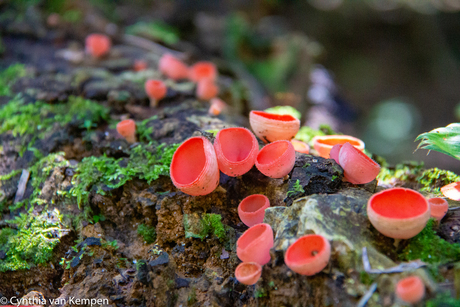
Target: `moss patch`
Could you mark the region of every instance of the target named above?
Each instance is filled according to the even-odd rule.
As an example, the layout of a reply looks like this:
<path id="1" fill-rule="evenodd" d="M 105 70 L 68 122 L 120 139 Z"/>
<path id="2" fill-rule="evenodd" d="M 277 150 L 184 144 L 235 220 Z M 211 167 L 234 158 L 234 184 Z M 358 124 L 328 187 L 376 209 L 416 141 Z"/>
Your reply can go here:
<path id="1" fill-rule="evenodd" d="M 381 182 L 389 184 L 393 183 L 397 181 L 416 180 L 424 166 L 423 162 L 409 161 L 408 162 L 400 163 L 393 167 L 382 167 L 377 177 L 377 179 Z"/>
<path id="2" fill-rule="evenodd" d="M 434 168 L 423 171 L 417 180 L 422 186 L 421 191 L 424 191 L 436 193 L 441 193 L 440 190 L 441 187 L 450 183 L 460 181 L 460 176 L 450 171 L 445 170 L 441 170 L 437 168 Z"/>
<path id="3" fill-rule="evenodd" d="M 154 227 L 148 226 L 144 224 L 140 224 L 138 227 L 137 232 L 139 235 L 143 237 L 147 244 L 149 244 L 153 243 L 156 239 L 156 232 Z"/>
<path id="4" fill-rule="evenodd" d="M 460 244 L 452 244 L 439 237 L 433 229 L 435 223 L 435 219 L 430 219 L 424 229 L 416 236 L 409 241 L 409 243 L 399 255 L 400 259 L 404 261 L 410 261 L 420 259 L 425 262 L 433 264 L 441 264 L 460 260 Z"/>
<path id="5" fill-rule="evenodd" d="M 186 238 L 198 238 L 202 240 L 212 234 L 216 236 L 222 243 L 226 238 L 226 227 L 221 221 L 222 217 L 218 214 L 209 214 L 205 213 L 199 219 L 196 214 L 189 215 L 185 214 L 183 219 Z"/>
<path id="6" fill-rule="evenodd" d="M 10 85 L 11 86 L 18 79 L 25 76 L 26 72 L 25 66 L 22 64 L 15 64 L 10 66 L 4 70 L 0 72 L 0 96 L 7 96 L 11 95 Z"/>

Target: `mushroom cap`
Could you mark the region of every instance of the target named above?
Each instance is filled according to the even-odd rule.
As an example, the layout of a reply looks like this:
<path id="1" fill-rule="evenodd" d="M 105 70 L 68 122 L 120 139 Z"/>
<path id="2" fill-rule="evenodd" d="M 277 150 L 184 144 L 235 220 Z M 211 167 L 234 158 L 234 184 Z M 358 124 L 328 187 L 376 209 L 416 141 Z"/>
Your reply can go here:
<path id="1" fill-rule="evenodd" d="M 140 71 L 144 70 L 148 67 L 148 63 L 144 60 L 139 59 L 135 60 L 133 66 L 133 70 L 137 72 Z"/>
<path id="2" fill-rule="evenodd" d="M 253 226 L 246 230 L 243 234 L 237 241 L 237 255 L 240 260 L 244 262 L 255 262 L 264 265 L 270 261 L 270 249 L 274 246 L 273 231 L 270 225 L 265 223 L 261 223 Z"/>
<path id="3" fill-rule="evenodd" d="M 217 116 L 218 115 L 227 107 L 227 104 L 219 98 L 215 97 L 210 100 L 210 107 L 208 111 L 209 114 Z"/>
<path id="4" fill-rule="evenodd" d="M 336 144 L 338 145 L 334 145 L 330 151 L 329 156 L 329 158 L 335 160 L 338 165 L 339 163 L 339 154 L 341 149 L 343 145 L 341 144 Z"/>
<path id="5" fill-rule="evenodd" d="M 294 139 L 292 139 L 291 142 L 293 146 L 295 151 L 301 153 L 309 154 L 310 147 L 309 146 L 307 143 Z"/>
<path id="6" fill-rule="evenodd" d="M 263 147 L 259 152 L 256 159 L 255 164 L 258 170 L 265 175 L 272 178 L 281 178 L 289 174 L 294 166 L 295 162 L 295 151 L 293 146 L 290 141 L 280 140 L 269 144 Z"/>
<path id="7" fill-rule="evenodd" d="M 130 119 L 128 119 L 118 122 L 116 128 L 118 133 L 122 136 L 126 138 L 131 136 L 135 135 L 136 128 L 136 124 L 134 120 Z"/>
<path id="8" fill-rule="evenodd" d="M 107 54 L 109 51 L 111 47 L 111 41 L 109 37 L 107 35 L 94 33 L 96 34 L 91 34 L 86 37 L 85 42 L 85 48 L 86 52 L 97 58 L 101 57 Z"/>
<path id="9" fill-rule="evenodd" d="M 209 79 L 214 80 L 216 79 L 218 74 L 216 66 L 212 62 L 202 61 L 198 62 L 191 67 L 190 66 L 189 73 L 189 79 L 194 82 L 198 82 L 202 80 L 203 79 Z"/>
<path id="10" fill-rule="evenodd" d="M 186 79 L 189 73 L 189 69 L 187 65 L 172 55 L 166 52 L 160 59 L 158 64 L 160 72 L 161 72 L 166 76 L 171 79 L 175 80 Z"/>
<path id="11" fill-rule="evenodd" d="M 460 182 L 455 182 L 444 186 L 440 189 L 443 195 L 451 200 L 460 201 Z"/>
<path id="12" fill-rule="evenodd" d="M 196 94 L 197 98 L 201 100 L 209 100 L 217 96 L 219 92 L 219 88 L 212 79 L 206 78 L 207 79 L 202 79 L 197 83 Z"/>
<path id="13" fill-rule="evenodd" d="M 364 184 L 370 182 L 375 179 L 380 171 L 380 165 L 370 158 L 360 150 L 353 146 L 347 142 L 340 147 L 339 158 L 339 165 L 343 168 L 344 172 L 344 178 L 348 181 L 354 184 Z"/>
<path id="14" fill-rule="evenodd" d="M 425 286 L 423 282 L 420 277 L 416 276 L 409 276 L 398 281 L 395 292 L 398 298 L 407 303 L 414 304 L 422 300 L 425 294 Z"/>
<path id="15" fill-rule="evenodd" d="M 285 263 L 290 269 L 299 274 L 309 276 L 314 275 L 323 270 L 327 265 L 329 261 L 331 253 L 331 247 L 329 242 L 324 236 L 311 234 L 310 235 L 306 235 L 299 238 L 291 245 L 288 248 L 285 255 Z"/>
<path id="16" fill-rule="evenodd" d="M 165 97 L 165 96 L 167 92 L 167 88 L 163 81 L 159 80 L 150 79 L 145 82 L 145 90 L 147 95 L 151 98 L 158 100 L 160 100 Z"/>
<path id="17" fill-rule="evenodd" d="M 259 263 L 253 262 L 243 262 L 239 264 L 235 270 L 235 276 L 238 281 L 243 284 L 248 285 L 254 285 L 259 279 L 261 275 L 262 271 L 262 267 Z"/>
<path id="18" fill-rule="evenodd" d="M 173 184 L 184 193 L 195 196 L 209 194 L 218 186 L 220 173 L 218 167 L 216 155 L 212 143 L 204 137 L 192 137 L 179 146 L 173 156 L 170 169 L 170 174 Z"/>
<path id="19" fill-rule="evenodd" d="M 408 239 L 413 237 L 419 233 L 425 226 L 430 217 L 430 207 L 427 200 L 418 192 L 410 189 L 400 188 L 391 188 L 375 194 L 369 199 L 367 207 L 367 213 L 370 221 L 377 230 L 384 235 L 396 239 Z"/>
<path id="20" fill-rule="evenodd" d="M 238 214 L 241 220 L 246 226 L 250 227 L 263 222 L 264 217 L 265 213 L 265 209 L 269 208 L 270 204 L 269 200 L 265 195 L 259 194 L 253 194 L 243 199 L 240 203 L 238 207 Z"/>
<path id="21" fill-rule="evenodd" d="M 218 132 L 214 142 L 214 147 L 218 161 L 219 169 L 228 176 L 234 177 L 242 175 L 248 172 L 254 165 L 259 149 L 258 143 L 254 135 L 248 129 L 240 127 L 236 127 L 234 128 L 226 128 Z"/>
<path id="22" fill-rule="evenodd" d="M 250 124 L 252 129 L 257 137 L 266 143 L 268 143 L 280 140 L 290 140 L 295 137 L 300 128 L 300 120 L 296 118 L 291 115 L 282 115 L 276 114 L 260 111 L 251 111 L 249 116 L 250 120 Z"/>
<path id="23" fill-rule="evenodd" d="M 352 136 L 346 135 L 328 135 L 324 136 L 315 136 L 312 141 L 314 148 L 318 153 L 322 157 L 326 159 L 330 157 L 330 152 L 333 146 L 338 144 L 342 145 L 348 142 L 349 143 L 358 149 L 362 151 L 364 150 L 365 145 L 363 141 L 359 139 Z"/>
<path id="24" fill-rule="evenodd" d="M 449 208 L 448 202 L 444 199 L 439 197 L 438 197 L 427 199 L 430 206 L 431 217 L 437 219 L 435 220 L 440 221 L 446 214 Z"/>

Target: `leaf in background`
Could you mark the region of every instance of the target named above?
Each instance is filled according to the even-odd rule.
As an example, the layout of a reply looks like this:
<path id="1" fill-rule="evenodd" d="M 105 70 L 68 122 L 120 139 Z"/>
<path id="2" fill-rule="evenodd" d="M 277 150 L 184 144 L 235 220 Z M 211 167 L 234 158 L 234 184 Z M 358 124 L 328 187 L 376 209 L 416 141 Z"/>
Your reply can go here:
<path id="1" fill-rule="evenodd" d="M 153 40 L 172 45 L 176 44 L 179 40 L 179 36 L 178 32 L 175 28 L 163 23 L 158 21 L 150 22 L 144 22 L 140 21 L 126 28 L 126 33 L 128 34 L 145 37 Z"/>
<path id="2" fill-rule="evenodd" d="M 444 127 L 435 129 L 425 133 L 421 134 L 417 137 L 415 141 L 421 141 L 417 148 L 418 149 L 423 148 L 421 149 L 434 150 L 440 152 L 460 160 L 460 123 L 454 123 Z"/>

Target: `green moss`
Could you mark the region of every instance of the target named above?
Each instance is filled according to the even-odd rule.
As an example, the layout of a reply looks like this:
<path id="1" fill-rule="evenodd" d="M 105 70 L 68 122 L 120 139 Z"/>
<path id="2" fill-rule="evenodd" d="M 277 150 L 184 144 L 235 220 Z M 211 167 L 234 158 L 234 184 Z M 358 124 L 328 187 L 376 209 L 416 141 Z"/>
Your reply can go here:
<path id="1" fill-rule="evenodd" d="M 75 120 L 79 127 L 89 129 L 97 126 L 97 123 L 107 119 L 109 111 L 108 109 L 95 102 L 78 97 L 70 96 L 67 104 L 49 104 L 39 101 L 26 105 L 21 95 L 17 95 L 0 109 L 0 134 L 9 131 L 15 136 L 22 136 L 26 134 L 37 136 L 42 139 L 56 124 L 62 127 Z"/>
<path id="2" fill-rule="evenodd" d="M 8 180 L 22 173 L 22 170 L 20 169 L 18 170 L 14 170 L 9 173 L 4 175 L 0 175 L 0 181 L 4 180 Z"/>
<path id="3" fill-rule="evenodd" d="M 137 35 L 150 38 L 154 40 L 163 42 L 167 44 L 174 45 L 179 41 L 179 37 L 177 29 L 166 24 L 160 21 L 147 22 L 141 21 L 133 25 L 126 27 L 126 33 L 128 34 Z"/>
<path id="4" fill-rule="evenodd" d="M 136 132 L 139 136 L 139 140 L 143 142 L 150 142 L 154 141 L 152 137 L 153 132 L 153 128 L 152 126 L 148 127 L 149 122 L 157 119 L 157 116 L 155 115 L 139 123 L 136 123 Z"/>
<path id="5" fill-rule="evenodd" d="M 77 198 L 78 205 L 80 205 L 87 202 L 91 187 L 95 187 L 97 193 L 104 195 L 104 186 L 113 189 L 123 186 L 126 182 L 135 178 L 144 179 L 149 183 L 159 178 L 160 175 L 168 176 L 172 157 L 178 145 L 171 145 L 167 146 L 163 144 L 156 146 L 152 143 L 146 145 L 140 144 L 131 150 L 130 157 L 127 162 L 124 158 L 117 159 L 105 156 L 99 157 L 88 157 L 83 159 L 76 168 L 76 173 L 72 179 L 73 186 L 70 191 L 69 195 Z"/>
<path id="6" fill-rule="evenodd" d="M 56 209 L 52 213 L 45 211 L 40 215 L 33 214 L 31 209 L 27 214 L 24 213 L 12 220 L 6 221 L 12 228 L 3 228 L 0 232 L 0 250 L 6 253 L 6 258 L 0 261 L 0 272 L 28 269 L 34 265 L 43 264 L 47 262 L 51 259 L 54 247 L 58 244 L 60 235 L 66 230 L 61 229 L 61 221 L 62 217 Z"/>
<path id="7" fill-rule="evenodd" d="M 437 168 L 433 168 L 424 171 L 416 180 L 422 185 L 421 191 L 425 191 L 429 192 L 440 193 L 440 189 L 441 187 L 450 183 L 460 181 L 460 176 L 450 171 L 445 170 L 441 170 Z"/>
<path id="8" fill-rule="evenodd" d="M 265 112 L 282 115 L 287 114 L 299 119 L 301 118 L 301 113 L 296 109 L 290 106 L 274 106 L 276 107 L 272 107 L 265 110 Z"/>
<path id="9" fill-rule="evenodd" d="M 446 292 L 441 292 L 443 293 L 437 293 L 435 298 L 428 300 L 425 304 L 426 307 L 459 307 L 460 305 L 460 300 L 453 297 L 450 293 Z"/>
<path id="10" fill-rule="evenodd" d="M 11 93 L 10 86 L 16 82 L 20 77 L 24 77 L 26 73 L 25 65 L 21 64 L 15 64 L 10 66 L 4 70 L 0 72 L 0 96 L 7 96 L 11 95 Z"/>
<path id="11" fill-rule="evenodd" d="M 192 216 L 185 214 L 183 220 L 186 239 L 191 237 L 203 240 L 209 235 L 214 234 L 220 241 L 224 241 L 226 238 L 226 229 L 225 225 L 221 221 L 221 215 L 217 214 L 210 214 L 204 213 L 199 220 L 192 215 Z"/>
<path id="12" fill-rule="evenodd" d="M 389 184 L 394 182 L 395 180 L 400 181 L 404 181 L 412 179 L 412 180 L 416 180 L 416 178 L 420 173 L 424 166 L 424 162 L 409 161 L 398 164 L 394 167 L 382 167 L 377 178 L 381 182 Z"/>
<path id="13" fill-rule="evenodd" d="M 140 236 L 141 235 L 146 243 L 149 244 L 153 243 L 156 239 L 156 234 L 155 227 L 144 225 L 146 224 L 140 224 L 138 227 L 137 232 Z"/>
<path id="14" fill-rule="evenodd" d="M 301 140 L 302 141 L 306 143 L 310 143 L 313 138 L 313 137 L 318 136 L 330 135 L 339 134 L 333 130 L 332 129 L 329 125 L 320 125 L 320 129 L 318 130 L 305 126 L 301 127 L 297 134 L 296 133 L 295 139 Z"/>
<path id="15" fill-rule="evenodd" d="M 460 244 L 452 244 L 437 236 L 433 228 L 436 223 L 434 219 L 430 219 L 424 229 L 416 236 L 410 239 L 409 243 L 399 255 L 400 259 L 404 261 L 410 261 L 420 259 L 425 262 L 433 264 L 441 264 L 454 261 L 460 261 Z"/>
<path id="16" fill-rule="evenodd" d="M 289 190 L 286 195 L 286 196 L 290 197 L 288 196 L 294 195 L 298 193 L 305 193 L 305 192 L 301 184 L 299 179 L 297 179 L 297 180 L 293 186 L 293 190 Z"/>

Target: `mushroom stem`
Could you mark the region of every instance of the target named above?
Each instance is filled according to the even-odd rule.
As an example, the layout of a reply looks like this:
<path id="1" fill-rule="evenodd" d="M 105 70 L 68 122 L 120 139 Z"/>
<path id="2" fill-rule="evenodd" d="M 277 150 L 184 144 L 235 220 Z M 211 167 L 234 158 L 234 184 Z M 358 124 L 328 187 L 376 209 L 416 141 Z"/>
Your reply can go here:
<path id="1" fill-rule="evenodd" d="M 394 244 L 392 244 L 396 247 L 394 248 L 398 248 L 399 244 L 401 241 L 401 239 L 394 239 Z"/>
<path id="2" fill-rule="evenodd" d="M 158 106 L 158 100 L 154 98 L 150 98 L 150 107 L 154 108 Z"/>

